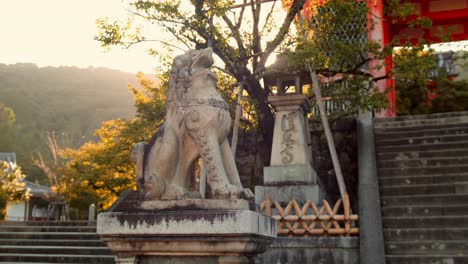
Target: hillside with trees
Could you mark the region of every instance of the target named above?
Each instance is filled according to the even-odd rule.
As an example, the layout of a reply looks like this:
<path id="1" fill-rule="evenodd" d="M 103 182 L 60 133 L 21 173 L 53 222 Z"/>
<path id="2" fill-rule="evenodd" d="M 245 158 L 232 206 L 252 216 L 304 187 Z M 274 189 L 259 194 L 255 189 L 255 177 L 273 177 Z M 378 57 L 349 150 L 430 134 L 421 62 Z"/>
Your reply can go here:
<path id="1" fill-rule="evenodd" d="M 42 152 L 47 160 L 47 133 L 54 133 L 59 145 L 63 147 L 77 148 L 86 142 L 95 139 L 94 131 L 101 126 L 102 121 L 121 118 L 128 119 L 133 117 L 135 112 L 131 93 L 128 89 L 128 84 L 136 84 L 136 75 L 104 68 L 50 67 L 39 67 L 33 64 L 23 63 L 11 65 L 0 64 L 0 129 L 0 152 L 16 152 L 18 160 L 29 180 L 43 182 L 47 180 L 39 170 L 32 165 L 32 156 Z"/>

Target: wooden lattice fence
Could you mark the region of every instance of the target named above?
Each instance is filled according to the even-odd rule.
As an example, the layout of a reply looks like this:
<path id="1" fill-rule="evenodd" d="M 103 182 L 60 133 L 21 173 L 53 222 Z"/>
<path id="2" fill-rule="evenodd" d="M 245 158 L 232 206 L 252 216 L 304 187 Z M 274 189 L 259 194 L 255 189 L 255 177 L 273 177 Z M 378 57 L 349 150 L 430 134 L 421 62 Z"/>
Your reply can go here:
<path id="1" fill-rule="evenodd" d="M 260 206 L 260 211 L 276 220 L 278 224 L 278 236 L 306 236 L 350 236 L 359 234 L 359 228 L 357 228 L 358 214 L 352 214 L 349 201 L 349 197 L 346 193 L 343 204 L 340 198 L 332 208 L 328 202 L 324 200 L 323 205 L 320 209 L 310 200 L 305 203 L 301 208 L 295 199 L 291 199 L 284 209 L 277 201 L 271 201 L 268 193 Z M 342 214 L 339 213 L 342 206 Z"/>

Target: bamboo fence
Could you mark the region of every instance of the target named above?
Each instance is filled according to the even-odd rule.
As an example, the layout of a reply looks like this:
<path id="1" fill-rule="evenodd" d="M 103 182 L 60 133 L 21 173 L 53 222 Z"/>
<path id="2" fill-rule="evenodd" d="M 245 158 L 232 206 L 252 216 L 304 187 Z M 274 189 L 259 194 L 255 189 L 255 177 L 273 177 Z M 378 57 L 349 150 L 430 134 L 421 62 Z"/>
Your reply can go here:
<path id="1" fill-rule="evenodd" d="M 351 236 L 359 234 L 359 228 L 355 227 L 359 218 L 357 214 L 352 214 L 350 208 L 349 197 L 346 192 L 344 203 L 340 198 L 332 208 L 326 200 L 323 201 L 323 205 L 320 209 L 310 200 L 305 203 L 301 208 L 294 198 L 289 201 L 284 209 L 277 201 L 272 202 L 268 194 L 265 196 L 265 200 L 260 204 L 260 211 L 276 220 L 278 224 L 278 236 L 285 236 L 294 237 L 302 236 L 306 237 L 313 236 Z M 342 213 L 339 212 L 341 207 L 343 208 Z"/>

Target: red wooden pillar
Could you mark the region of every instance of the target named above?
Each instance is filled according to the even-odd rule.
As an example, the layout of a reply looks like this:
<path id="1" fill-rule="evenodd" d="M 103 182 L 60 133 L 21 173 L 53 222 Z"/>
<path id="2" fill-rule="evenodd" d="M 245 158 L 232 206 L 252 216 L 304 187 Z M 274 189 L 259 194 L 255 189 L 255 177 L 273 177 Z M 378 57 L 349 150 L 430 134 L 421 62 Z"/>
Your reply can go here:
<path id="1" fill-rule="evenodd" d="M 385 21 L 383 13 L 383 0 L 367 0 L 368 14 L 368 39 L 377 43 L 383 47 L 390 42 L 389 25 L 387 21 Z M 375 116 L 380 117 L 389 117 L 396 116 L 396 111 L 395 90 L 392 78 L 387 78 L 379 81 L 375 84 L 379 92 L 386 92 L 388 97 L 389 102 L 388 106 L 380 111 L 376 110 Z M 370 62 L 369 67 L 370 73 L 375 77 L 384 76 L 388 74 L 392 67 L 392 57 L 390 56 L 384 60 L 380 61 L 374 60 Z M 383 65 L 385 67 L 378 67 Z M 372 24 L 374 28 L 372 30 Z"/>

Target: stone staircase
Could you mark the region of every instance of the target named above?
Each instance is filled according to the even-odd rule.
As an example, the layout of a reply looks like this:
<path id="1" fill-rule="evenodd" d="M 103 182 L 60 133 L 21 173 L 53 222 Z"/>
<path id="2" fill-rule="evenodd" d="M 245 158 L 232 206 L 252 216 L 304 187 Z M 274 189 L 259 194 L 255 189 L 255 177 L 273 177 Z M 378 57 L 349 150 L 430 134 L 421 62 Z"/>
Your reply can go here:
<path id="1" fill-rule="evenodd" d="M 384 233 L 386 260 L 387 264 L 399 263 L 450 264 L 468 263 L 468 111 L 451 113 L 379 119 L 374 119 L 374 126 Z"/>
<path id="2" fill-rule="evenodd" d="M 83 221 L 51 222 L 42 221 L 28 222 L 16 222 L 4 221 L 0 223 L 0 263 L 114 263 L 114 257 L 109 250 L 96 233 L 96 226 Z"/>

